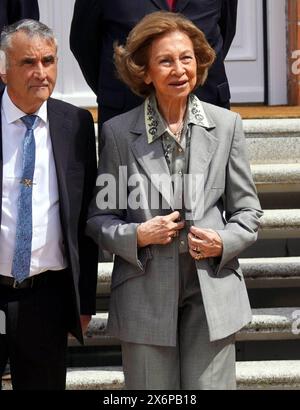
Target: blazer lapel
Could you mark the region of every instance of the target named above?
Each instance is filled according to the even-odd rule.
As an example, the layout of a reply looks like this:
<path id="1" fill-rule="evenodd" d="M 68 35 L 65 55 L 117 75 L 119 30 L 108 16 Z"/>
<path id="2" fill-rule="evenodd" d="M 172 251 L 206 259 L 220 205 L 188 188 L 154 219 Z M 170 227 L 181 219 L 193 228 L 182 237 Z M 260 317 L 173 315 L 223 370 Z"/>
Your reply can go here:
<path id="1" fill-rule="evenodd" d="M 188 174 L 193 177 L 190 181 L 193 183 L 189 186 L 189 198 L 190 220 L 197 225 L 197 221 L 203 219 L 204 205 L 205 200 L 203 195 L 204 193 L 206 177 L 206 172 L 213 157 L 215 151 L 218 145 L 218 139 L 215 135 L 215 126 L 207 114 L 206 114 L 208 121 L 208 126 L 200 125 L 193 125 L 191 135 L 189 166 Z"/>
<path id="2" fill-rule="evenodd" d="M 70 134 L 68 130 L 71 126 L 70 122 L 65 113 L 55 109 L 55 101 L 49 99 L 48 104 L 48 114 L 50 134 L 52 145 L 55 164 L 56 168 L 59 197 L 63 228 L 66 228 L 66 221 L 70 211 L 69 208 L 69 197 L 68 193 L 70 188 L 68 186 L 66 176 L 67 172 L 69 148 L 71 141 L 65 136 Z"/>
<path id="3" fill-rule="evenodd" d="M 189 0 L 177 0 L 175 6 L 175 12 L 179 12 L 181 13 L 185 8 L 189 2 Z"/>
<path id="4" fill-rule="evenodd" d="M 172 196 L 173 196 L 171 176 L 165 158 L 161 141 L 159 138 L 150 144 L 148 142 L 146 132 L 144 132 L 135 140 L 131 147 L 136 159 L 143 168 L 148 176 L 152 184 L 163 197 L 171 208 L 173 209 L 174 202 Z"/>
<path id="5" fill-rule="evenodd" d="M 1 114 L 2 98 L 2 94 L 0 97 L 0 228 L 1 230 L 1 225 L 2 207 L 2 193 L 3 185 L 3 157 L 2 138 L 2 123 Z"/>
<path id="6" fill-rule="evenodd" d="M 199 174 L 203 176 L 211 161 L 214 153 L 217 147 L 218 139 L 215 135 L 215 125 L 212 119 L 206 109 L 205 105 L 202 105 L 203 110 L 207 120 L 200 125 L 193 125 L 192 129 L 191 138 L 190 152 L 189 173 L 195 175 Z"/>
<path id="7" fill-rule="evenodd" d="M 168 10 L 168 5 L 166 0 L 151 0 L 159 9 L 164 10 Z"/>
<path id="8" fill-rule="evenodd" d="M 213 129 L 209 131 L 202 127 L 194 125 L 192 130 L 191 139 L 190 151 L 189 174 L 204 174 L 206 170 L 212 159 L 215 150 L 217 146 L 218 139 L 215 137 Z"/>

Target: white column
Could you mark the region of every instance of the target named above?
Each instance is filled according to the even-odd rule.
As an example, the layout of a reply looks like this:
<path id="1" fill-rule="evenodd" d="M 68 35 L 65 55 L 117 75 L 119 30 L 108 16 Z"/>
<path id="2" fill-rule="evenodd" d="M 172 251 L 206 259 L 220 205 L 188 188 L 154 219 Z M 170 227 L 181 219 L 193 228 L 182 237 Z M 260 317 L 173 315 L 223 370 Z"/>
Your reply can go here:
<path id="1" fill-rule="evenodd" d="M 267 0 L 267 13 L 268 45 L 268 74 L 269 80 L 268 95 L 269 105 L 287 104 L 287 29 L 286 4 L 285 0 Z"/>
<path id="2" fill-rule="evenodd" d="M 70 51 L 69 42 L 69 36 L 74 4 L 75 0 L 39 0 L 40 14 L 40 20 L 53 29 L 58 41 L 59 48 L 58 49 L 58 79 L 53 97 L 58 98 L 79 106 L 96 106 L 96 97 L 83 78 L 81 71 L 77 62 Z"/>

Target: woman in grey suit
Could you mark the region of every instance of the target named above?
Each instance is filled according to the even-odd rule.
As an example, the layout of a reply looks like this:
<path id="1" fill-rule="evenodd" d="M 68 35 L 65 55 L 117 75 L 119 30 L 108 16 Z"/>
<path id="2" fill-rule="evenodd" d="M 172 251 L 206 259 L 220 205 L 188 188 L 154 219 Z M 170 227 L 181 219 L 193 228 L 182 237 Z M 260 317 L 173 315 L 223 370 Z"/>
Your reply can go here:
<path id="1" fill-rule="evenodd" d="M 158 12 L 145 16 L 130 33 L 125 46 L 115 46 L 115 61 L 120 78 L 136 93 L 146 98 L 144 104 L 105 123 L 101 135 L 102 144 L 96 195 L 91 207 L 87 231 L 101 247 L 115 254 L 112 280 L 108 331 L 122 341 L 123 365 L 127 389 L 235 389 L 235 357 L 234 334 L 251 320 L 251 311 L 243 276 L 236 256 L 256 240 L 261 211 L 247 158 L 241 120 L 238 115 L 227 110 L 202 102 L 191 92 L 204 82 L 215 55 L 201 31 L 192 23 L 182 16 L 166 12 Z"/>

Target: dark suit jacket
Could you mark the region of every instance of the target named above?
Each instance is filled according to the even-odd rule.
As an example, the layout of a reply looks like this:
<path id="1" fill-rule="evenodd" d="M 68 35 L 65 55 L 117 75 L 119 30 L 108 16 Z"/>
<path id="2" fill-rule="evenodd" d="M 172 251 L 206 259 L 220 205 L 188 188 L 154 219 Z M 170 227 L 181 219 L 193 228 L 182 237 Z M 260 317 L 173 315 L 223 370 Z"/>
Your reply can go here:
<path id="1" fill-rule="evenodd" d="M 87 82 L 97 96 L 101 114 L 101 123 L 115 115 L 129 110 L 141 103 L 141 99 L 131 93 L 129 89 L 116 78 L 113 62 L 113 44 L 117 39 L 121 44 L 125 43 L 127 35 L 137 22 L 148 13 L 168 9 L 166 0 L 132 0 L 128 1 L 120 0 L 101 1 L 97 0 L 76 0 L 73 19 L 71 28 L 70 43 L 71 49 L 78 61 Z M 199 88 L 195 93 L 201 100 L 228 108 L 229 106 L 230 92 L 224 66 L 224 60 L 234 37 L 236 26 L 237 0 L 177 0 L 175 11 L 181 13 L 194 22 L 205 34 L 209 42 L 216 52 L 217 56 L 216 60 L 209 72 L 208 78 L 204 86 Z"/>
<path id="2" fill-rule="evenodd" d="M 4 26 L 25 18 L 31 18 L 39 21 L 39 11 L 38 0 L 0 0 L 0 33 Z M 0 92 L 3 90 L 4 86 L 0 79 Z"/>
<path id="3" fill-rule="evenodd" d="M 72 277 L 70 281 L 70 294 L 70 315 L 69 330 L 82 342 L 82 336 L 79 318 L 79 314 L 95 314 L 96 302 L 97 264 L 97 248 L 92 241 L 84 233 L 86 225 L 88 205 L 91 199 L 95 183 L 96 173 L 96 154 L 94 128 L 93 121 L 89 112 L 66 103 L 53 99 L 48 99 L 48 116 L 55 163 L 57 175 L 60 204 L 60 215 L 68 263 Z M 0 206 L 2 202 L 2 175 L 3 169 L 2 138 L 1 115 L 0 118 Z M 1 226 L 1 211 L 0 213 L 0 228 Z M 1 107 L 2 94 L 0 100 Z"/>
<path id="4" fill-rule="evenodd" d="M 0 32 L 4 26 L 25 18 L 30 18 L 38 20 L 39 18 L 39 13 L 38 0 L 0 0 Z"/>

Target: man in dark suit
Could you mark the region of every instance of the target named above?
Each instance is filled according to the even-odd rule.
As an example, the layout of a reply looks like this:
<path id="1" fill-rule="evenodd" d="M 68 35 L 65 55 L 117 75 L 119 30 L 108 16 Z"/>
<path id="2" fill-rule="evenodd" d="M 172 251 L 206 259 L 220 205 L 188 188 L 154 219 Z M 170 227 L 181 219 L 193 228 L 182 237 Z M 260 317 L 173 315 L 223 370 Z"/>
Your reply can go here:
<path id="1" fill-rule="evenodd" d="M 236 27 L 237 0 L 132 0 L 128 2 L 123 0 L 100 1 L 96 0 L 76 0 L 75 5 L 70 37 L 70 43 L 71 49 L 79 64 L 87 82 L 97 96 L 100 117 L 100 125 L 111 117 L 131 109 L 140 104 L 142 100 L 131 92 L 128 88 L 117 79 L 113 63 L 113 42 L 125 43 L 127 35 L 137 22 L 148 13 L 160 10 L 170 10 L 181 13 L 187 17 L 205 33 L 208 41 L 216 53 L 216 61 L 210 70 L 205 85 L 197 89 L 195 93 L 201 100 L 224 107 L 229 108 L 230 93 L 224 65 L 224 61 L 234 36 Z"/>
<path id="2" fill-rule="evenodd" d="M 0 0 L 0 32 L 5 25 L 10 24 L 24 18 L 30 18 L 38 20 L 39 18 L 39 8 L 37 0 Z"/>
<path id="3" fill-rule="evenodd" d="M 22 19 L 29 18 L 37 20 L 39 19 L 39 9 L 38 0 L 0 0 L 0 32 L 2 31 L 3 27 L 7 25 L 15 22 Z M 0 79 L 0 91 L 3 91 L 4 86 Z"/>
<path id="4" fill-rule="evenodd" d="M 7 27 L 2 33 L 0 47 L 1 77 L 6 87 L 0 98 L 1 115 L 0 134 L 0 309 L 6 315 L 6 335 L 0 335 L 0 379 L 8 358 L 10 362 L 13 389 L 61 389 L 65 388 L 67 339 L 69 331 L 82 342 L 83 334 L 95 309 L 97 273 L 97 248 L 85 234 L 87 209 L 91 198 L 96 176 L 96 156 L 93 120 L 89 112 L 66 103 L 50 98 L 56 81 L 57 68 L 56 41 L 51 30 L 42 23 L 32 20 L 24 20 Z"/>

